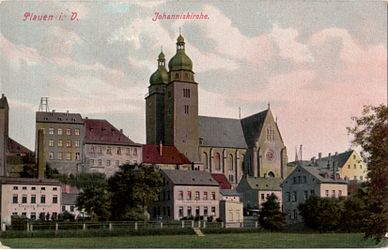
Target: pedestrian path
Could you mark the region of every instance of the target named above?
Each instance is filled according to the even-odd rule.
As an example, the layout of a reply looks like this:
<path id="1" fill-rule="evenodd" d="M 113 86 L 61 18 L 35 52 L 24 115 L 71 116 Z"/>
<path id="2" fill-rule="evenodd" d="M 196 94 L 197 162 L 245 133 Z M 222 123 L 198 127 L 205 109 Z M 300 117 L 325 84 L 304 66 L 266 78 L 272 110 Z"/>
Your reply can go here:
<path id="1" fill-rule="evenodd" d="M 193 228 L 194 232 L 199 236 L 201 236 L 199 237 L 205 236 L 200 229 L 201 228 Z"/>

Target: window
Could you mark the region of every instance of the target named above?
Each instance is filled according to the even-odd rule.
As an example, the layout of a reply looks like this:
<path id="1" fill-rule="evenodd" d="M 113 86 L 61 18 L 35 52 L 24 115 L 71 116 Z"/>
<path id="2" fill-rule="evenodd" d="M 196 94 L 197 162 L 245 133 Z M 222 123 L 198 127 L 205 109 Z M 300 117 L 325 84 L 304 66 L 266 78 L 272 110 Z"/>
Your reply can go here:
<path id="1" fill-rule="evenodd" d="M 170 191 L 167 191 L 167 199 L 169 202 L 170 198 Z"/>
<path id="2" fill-rule="evenodd" d="M 183 208 L 184 207 L 180 206 L 178 212 L 179 210 L 179 217 L 183 217 Z"/>
<path id="3" fill-rule="evenodd" d="M 195 212 L 195 216 L 199 216 L 200 214 L 200 208 L 201 207 L 197 206 Z"/>
<path id="4" fill-rule="evenodd" d="M 111 161 L 109 160 L 107 160 L 106 165 L 109 166 L 111 165 Z"/>
<path id="5" fill-rule="evenodd" d="M 54 145 L 54 140 L 49 140 L 49 147 L 53 147 Z"/>
<path id="6" fill-rule="evenodd" d="M 74 144 L 76 148 L 79 148 L 80 147 L 80 143 L 77 139 L 75 142 L 74 140 Z"/>
<path id="7" fill-rule="evenodd" d="M 90 146 L 90 153 L 94 153 L 95 151 L 95 147 L 94 146 Z"/>
<path id="8" fill-rule="evenodd" d="M 195 193 L 195 200 L 199 200 L 200 198 L 200 193 L 201 192 L 197 191 Z"/>
<path id="9" fill-rule="evenodd" d="M 273 130 L 272 126 L 268 126 L 270 127 L 267 127 L 266 136 L 267 141 L 274 141 L 274 128 Z"/>
<path id="10" fill-rule="evenodd" d="M 211 215 L 215 215 L 216 211 L 216 208 L 215 207 L 211 207 Z"/>
<path id="11" fill-rule="evenodd" d="M 189 114 L 189 105 L 184 105 L 184 112 L 185 114 Z"/>
<path id="12" fill-rule="evenodd" d="M 36 187 L 31 187 L 31 190 L 36 190 Z"/>
<path id="13" fill-rule="evenodd" d="M 134 156 L 137 156 L 137 148 L 134 148 L 133 153 Z"/>
<path id="14" fill-rule="evenodd" d="M 295 177 L 293 177 L 293 184 L 296 184 L 297 182 L 297 178 Z"/>
<path id="15" fill-rule="evenodd" d="M 22 217 L 26 217 L 27 213 L 26 212 L 22 212 Z"/>
<path id="16" fill-rule="evenodd" d="M 58 140 L 57 145 L 58 147 L 62 147 L 63 145 L 63 141 L 62 140 Z"/>
<path id="17" fill-rule="evenodd" d="M 178 196 L 178 200 L 183 200 L 183 191 L 179 191 Z"/>
<path id="18" fill-rule="evenodd" d="M 35 204 L 36 202 L 36 195 L 34 194 L 32 194 L 30 198 L 30 202 L 31 204 Z"/>
<path id="19" fill-rule="evenodd" d="M 117 155 L 121 155 L 121 147 L 117 147 Z"/>
<path id="20" fill-rule="evenodd" d="M 27 190 L 27 188 L 28 187 L 24 186 L 23 185 L 22 190 Z"/>
<path id="21" fill-rule="evenodd" d="M 97 151 L 98 154 L 102 154 L 102 147 L 100 146 L 98 146 Z"/>
<path id="22" fill-rule="evenodd" d="M 94 159 L 90 159 L 89 162 L 90 166 L 94 166 Z"/>
<path id="23" fill-rule="evenodd" d="M 332 190 L 332 197 L 335 197 L 336 195 L 336 191 L 334 190 Z"/>
<path id="24" fill-rule="evenodd" d="M 221 165 L 220 154 L 218 153 L 216 153 L 214 157 L 215 165 L 215 170 L 221 170 Z"/>
<path id="25" fill-rule="evenodd" d="M 66 154 L 66 160 L 71 160 L 71 154 L 72 153 L 68 152 Z"/>
<path id="26" fill-rule="evenodd" d="M 62 205 L 62 211 L 63 213 L 66 209 L 66 206 L 64 205 Z"/>
<path id="27" fill-rule="evenodd" d="M 50 160 L 54 159 L 54 152 L 49 152 L 49 158 Z"/>
<path id="28" fill-rule="evenodd" d="M 45 204 L 46 200 L 46 196 L 44 195 L 42 195 L 40 201 L 41 204 Z"/>
<path id="29" fill-rule="evenodd" d="M 73 206 L 72 204 L 70 207 L 70 212 L 74 212 L 75 208 L 74 204 Z"/>
<path id="30" fill-rule="evenodd" d="M 342 195 L 342 190 L 338 190 L 338 196 L 341 197 Z"/>
<path id="31" fill-rule="evenodd" d="M 305 176 L 303 176 L 303 183 L 307 183 L 307 177 Z"/>
<path id="32" fill-rule="evenodd" d="M 80 134 L 80 129 L 76 128 L 75 130 L 74 128 L 74 134 L 77 136 L 81 135 Z"/>
<path id="33" fill-rule="evenodd" d="M 107 147 L 107 149 L 106 153 L 108 154 L 112 154 L 111 149 L 111 147 Z"/>
<path id="34" fill-rule="evenodd" d="M 305 201 L 308 197 L 308 192 L 306 189 L 304 192 L 304 199 Z"/>
<path id="35" fill-rule="evenodd" d="M 67 140 L 66 143 L 66 147 L 70 148 L 72 145 L 71 141 L 69 140 Z"/>
<path id="36" fill-rule="evenodd" d="M 45 190 L 45 187 L 41 187 L 41 190 Z"/>
<path id="37" fill-rule="evenodd" d="M 130 155 L 130 148 L 126 148 L 126 155 Z"/>
<path id="38" fill-rule="evenodd" d="M 206 205 L 203 210 L 204 210 L 204 216 L 207 216 L 208 214 L 208 208 Z"/>
<path id="39" fill-rule="evenodd" d="M 18 195 L 16 194 L 14 194 L 12 199 L 12 203 L 15 204 L 19 203 L 18 202 Z"/>
<path id="40" fill-rule="evenodd" d="M 188 89 L 184 88 L 183 91 L 183 97 L 188 98 L 190 98 L 190 89 Z"/>
<path id="41" fill-rule="evenodd" d="M 294 209 L 293 212 L 293 216 L 296 221 L 298 218 L 298 214 L 296 209 Z"/>
<path id="42" fill-rule="evenodd" d="M 31 212 L 30 215 L 30 219 L 32 220 L 36 220 L 36 212 Z"/>
<path id="43" fill-rule="evenodd" d="M 57 188 L 55 187 L 53 187 L 53 191 L 57 191 Z"/>
<path id="44" fill-rule="evenodd" d="M 189 205 L 189 207 L 187 207 L 187 216 L 191 216 L 192 214 L 192 209 Z"/>
<path id="45" fill-rule="evenodd" d="M 286 192 L 286 201 L 289 202 L 290 202 L 290 192 Z"/>
<path id="46" fill-rule="evenodd" d="M 325 196 L 328 197 L 329 197 L 329 190 L 325 190 Z"/>
<path id="47" fill-rule="evenodd" d="M 58 128 L 57 133 L 58 135 L 62 135 L 63 133 L 62 128 Z"/>
<path id="48" fill-rule="evenodd" d="M 264 193 L 262 193 L 261 196 L 261 200 L 264 200 L 265 198 Z"/>
<path id="49" fill-rule="evenodd" d="M 216 195 L 215 192 L 211 192 L 211 200 L 215 200 L 216 199 Z"/>
<path id="50" fill-rule="evenodd" d="M 102 166 L 102 159 L 98 159 L 98 166 Z"/>
<path id="51" fill-rule="evenodd" d="M 54 128 L 50 127 L 52 128 L 49 128 L 49 134 L 52 135 L 54 134 Z"/>
<path id="52" fill-rule="evenodd" d="M 58 202 L 58 196 L 57 195 L 53 195 L 52 199 L 52 203 L 55 204 L 59 203 Z"/>
<path id="53" fill-rule="evenodd" d="M 315 195 L 315 191 L 314 190 L 310 190 L 310 195 L 313 196 Z"/>
<path id="54" fill-rule="evenodd" d="M 80 160 L 80 154 L 81 153 L 77 152 L 75 154 L 75 160 Z"/>
<path id="55" fill-rule="evenodd" d="M 23 194 L 22 197 L 22 204 L 26 204 L 27 202 L 27 195 Z"/>
<path id="56" fill-rule="evenodd" d="M 18 187 L 17 186 L 13 186 L 13 190 L 18 190 Z"/>
<path id="57" fill-rule="evenodd" d="M 356 169 L 356 164 L 354 164 L 354 169 Z"/>
<path id="58" fill-rule="evenodd" d="M 299 184 L 302 183 L 301 180 L 301 176 L 298 176 L 298 182 Z"/>
<path id="59" fill-rule="evenodd" d="M 192 195 L 191 191 L 188 191 L 187 194 L 187 200 L 191 200 L 192 199 Z"/>
<path id="60" fill-rule="evenodd" d="M 208 192 L 204 192 L 203 195 L 203 200 L 208 200 Z"/>
<path id="61" fill-rule="evenodd" d="M 66 135 L 70 135 L 69 136 L 71 135 L 71 130 L 72 129 L 68 128 L 66 130 Z"/>
<path id="62" fill-rule="evenodd" d="M 296 202 L 297 200 L 297 194 L 294 190 L 294 192 L 292 192 L 291 200 L 292 202 Z"/>
<path id="63" fill-rule="evenodd" d="M 234 175 L 229 175 L 229 181 L 233 183 L 234 181 Z"/>
<path id="64" fill-rule="evenodd" d="M 348 169 L 352 168 L 351 167 L 349 163 L 348 165 Z"/>

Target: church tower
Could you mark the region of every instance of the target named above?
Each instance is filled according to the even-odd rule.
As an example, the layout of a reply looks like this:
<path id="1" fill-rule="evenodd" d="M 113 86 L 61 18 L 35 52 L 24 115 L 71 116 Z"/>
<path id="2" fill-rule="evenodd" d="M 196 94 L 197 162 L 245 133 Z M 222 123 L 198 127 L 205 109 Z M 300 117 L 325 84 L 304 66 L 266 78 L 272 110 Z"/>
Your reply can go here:
<path id="1" fill-rule="evenodd" d="M 173 145 L 191 161 L 197 163 L 199 159 L 198 154 L 199 139 L 198 132 L 198 85 L 194 80 L 193 65 L 191 59 L 185 54 L 185 44 L 183 36 L 180 34 L 177 39 L 176 48 L 176 53 L 171 59 L 168 64 L 169 72 L 168 76 L 169 82 L 166 86 L 165 103 L 165 114 L 164 133 L 165 145 Z"/>
<path id="2" fill-rule="evenodd" d="M 146 144 L 155 144 L 164 143 L 164 107 L 165 109 L 164 101 L 164 97 L 167 83 L 169 78 L 168 73 L 165 67 L 165 56 L 163 52 L 160 52 L 158 59 L 158 68 L 151 76 L 149 82 L 150 82 L 149 89 L 147 96 L 145 97 L 146 101 Z"/>
<path id="3" fill-rule="evenodd" d="M 9 131 L 8 132 L 9 116 L 9 108 L 8 104 L 7 99 L 3 93 L 0 100 L 0 176 L 5 176 L 6 170 L 6 157 L 8 141 Z"/>

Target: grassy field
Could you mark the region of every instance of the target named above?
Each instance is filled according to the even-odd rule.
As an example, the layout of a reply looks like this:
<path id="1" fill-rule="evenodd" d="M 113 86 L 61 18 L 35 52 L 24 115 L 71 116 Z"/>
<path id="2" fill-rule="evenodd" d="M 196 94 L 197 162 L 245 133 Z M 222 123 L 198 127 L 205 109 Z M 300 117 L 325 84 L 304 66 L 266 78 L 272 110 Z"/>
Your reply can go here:
<path id="1" fill-rule="evenodd" d="M 387 242 L 376 245 L 373 240 L 363 240 L 362 234 L 305 234 L 271 233 L 245 233 L 236 234 L 232 233 L 230 234 L 208 234 L 203 237 L 199 237 L 194 235 L 177 235 L 155 236 L 132 236 L 110 237 L 78 238 L 33 238 L 1 239 L 2 244 L 14 248 L 360 248 L 383 247 Z"/>

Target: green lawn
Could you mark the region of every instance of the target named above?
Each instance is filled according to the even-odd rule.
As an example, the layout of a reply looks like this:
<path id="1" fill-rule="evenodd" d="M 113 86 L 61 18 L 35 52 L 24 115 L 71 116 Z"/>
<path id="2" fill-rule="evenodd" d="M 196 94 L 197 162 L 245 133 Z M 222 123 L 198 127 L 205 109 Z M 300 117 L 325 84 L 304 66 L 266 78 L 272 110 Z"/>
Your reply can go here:
<path id="1" fill-rule="evenodd" d="M 346 248 L 383 247 L 386 242 L 376 246 L 373 240 L 363 240 L 362 234 L 304 234 L 270 233 L 232 233 L 228 234 L 208 234 L 203 237 L 199 237 L 194 235 L 176 235 L 154 236 L 131 236 L 109 237 L 77 238 L 24 238 L 4 239 L 0 240 L 3 244 L 12 248 Z"/>

